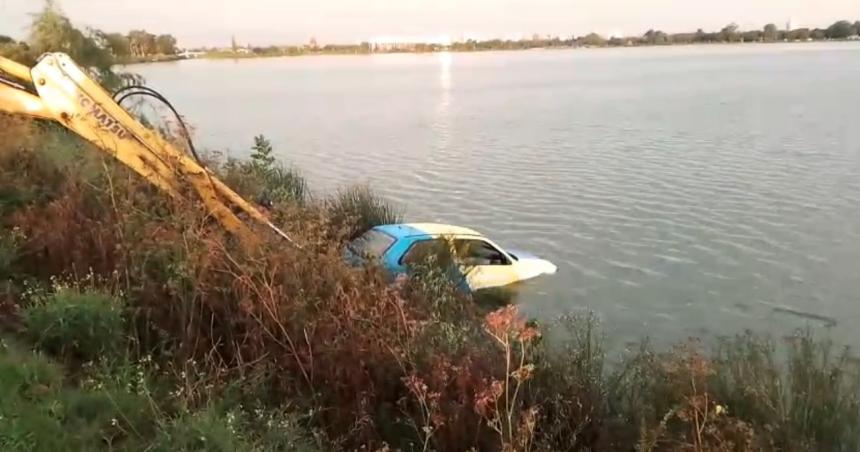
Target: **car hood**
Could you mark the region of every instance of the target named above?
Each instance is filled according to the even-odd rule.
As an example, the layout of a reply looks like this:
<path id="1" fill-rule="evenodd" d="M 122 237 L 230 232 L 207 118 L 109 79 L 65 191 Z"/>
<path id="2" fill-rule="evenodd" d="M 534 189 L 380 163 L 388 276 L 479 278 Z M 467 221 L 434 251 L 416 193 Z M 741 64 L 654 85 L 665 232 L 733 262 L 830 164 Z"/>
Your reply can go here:
<path id="1" fill-rule="evenodd" d="M 517 261 L 517 266 L 521 267 L 525 277 L 533 277 L 541 275 L 554 275 L 557 271 L 557 266 L 551 262 L 526 251 L 516 250 L 508 250 L 509 254 L 516 257 Z"/>

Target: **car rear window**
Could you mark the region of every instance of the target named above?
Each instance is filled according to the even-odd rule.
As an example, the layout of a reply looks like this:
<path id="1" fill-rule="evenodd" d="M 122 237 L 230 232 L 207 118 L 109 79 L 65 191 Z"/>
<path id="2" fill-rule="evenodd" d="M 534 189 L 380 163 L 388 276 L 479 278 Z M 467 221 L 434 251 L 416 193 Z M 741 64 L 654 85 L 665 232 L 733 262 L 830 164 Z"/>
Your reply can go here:
<path id="1" fill-rule="evenodd" d="M 395 241 L 394 237 L 380 231 L 372 229 L 350 243 L 350 249 L 355 253 L 362 256 L 366 256 L 374 258 L 381 258 L 388 249 Z"/>

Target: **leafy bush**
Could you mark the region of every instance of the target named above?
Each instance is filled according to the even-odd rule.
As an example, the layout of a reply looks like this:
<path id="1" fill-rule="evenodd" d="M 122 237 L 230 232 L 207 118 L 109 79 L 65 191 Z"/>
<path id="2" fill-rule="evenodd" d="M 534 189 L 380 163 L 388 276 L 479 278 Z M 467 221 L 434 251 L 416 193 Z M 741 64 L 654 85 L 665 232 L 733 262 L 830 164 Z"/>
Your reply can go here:
<path id="1" fill-rule="evenodd" d="M 273 154 L 274 152 L 270 141 L 262 135 L 254 137 L 254 144 L 250 158 L 250 167 L 259 173 L 265 173 L 269 171 L 277 165 L 277 161 Z"/>
<path id="2" fill-rule="evenodd" d="M 254 138 L 250 161 L 243 161 L 228 159 L 223 165 L 213 162 L 224 174 L 225 181 L 233 188 L 246 196 L 263 204 L 272 204 L 268 207 L 286 202 L 303 203 L 308 199 L 307 182 L 295 168 L 288 168 L 279 163 L 274 156 L 274 151 L 270 141 L 262 135 Z"/>
<path id="3" fill-rule="evenodd" d="M 56 1 L 46 1 L 42 11 L 32 15 L 33 19 L 31 23 L 27 42 L 16 43 L 12 42 L 0 45 L 0 54 L 28 66 L 34 66 L 40 55 L 50 52 L 63 52 L 68 54 L 103 85 L 110 89 L 119 87 L 123 81 L 127 79 L 126 74 L 114 72 L 115 59 L 106 44 L 105 33 L 89 28 L 82 30 L 75 27 L 59 8 Z"/>
<path id="4" fill-rule="evenodd" d="M 748 334 L 722 340 L 716 352 L 713 388 L 716 397 L 727 405 L 733 414 L 766 431 L 770 439 L 779 449 L 788 450 L 806 449 L 825 450 L 860 450 L 860 367 L 852 362 L 849 350 L 835 351 L 831 341 L 817 340 L 809 330 L 795 334 L 785 348 L 785 357 L 780 356 L 779 350 L 771 339 Z"/>
<path id="5" fill-rule="evenodd" d="M 327 204 L 328 210 L 334 224 L 344 229 L 348 239 L 354 239 L 373 227 L 380 225 L 400 223 L 404 220 L 400 210 L 376 194 L 367 186 L 357 186 L 339 190 Z"/>
<path id="6" fill-rule="evenodd" d="M 97 358 L 105 344 L 121 344 L 124 326 L 134 345 L 133 353 L 152 353 L 154 365 L 171 370 L 170 393 L 141 391 L 138 375 L 148 369 L 123 368 L 74 394 L 52 395 L 63 390 L 55 383 L 47 384 L 49 398 L 37 399 L 32 416 L 45 430 L 31 426 L 12 435 L 30 444 L 31 432 L 65 441 L 59 429 L 93 432 L 119 448 L 148 438 L 163 450 L 235 449 L 244 450 L 293 449 L 283 438 L 305 444 L 299 431 L 308 427 L 341 449 L 519 450 L 856 450 L 859 390 L 850 360 L 811 338 L 790 344 L 785 361 L 770 343 L 747 335 L 727 342 L 714 353 L 693 342 L 659 354 L 644 343 L 640 352 L 616 365 L 608 365 L 594 318 L 571 319 L 538 331 L 508 308 L 484 316 L 470 297 L 454 288 L 444 259 L 412 267 L 412 277 L 391 283 L 375 268 L 356 269 L 345 266 L 336 240 L 346 228 L 352 236 L 375 224 L 401 222 L 395 211 L 365 187 L 348 190 L 323 203 L 274 205 L 274 218 L 290 218 L 284 228 L 305 246 L 301 251 L 265 239 L 260 253 L 246 254 L 198 208 L 154 194 L 137 177 L 110 177 L 117 168 L 110 167 L 99 183 L 79 183 L 78 161 L 59 171 L 50 200 L 16 205 L 0 228 L 21 230 L 20 256 L 14 269 L 22 278 L 49 283 L 53 275 L 76 275 L 80 269 L 94 269 L 90 287 L 123 288 L 132 322 L 123 326 L 120 306 L 103 295 L 64 291 L 23 311 L 28 335 L 46 351 L 86 359 Z M 261 142 L 256 160 L 223 170 L 247 189 L 262 181 L 252 174 L 272 165 L 270 147 Z M 224 386 L 254 388 L 260 412 L 225 402 Z M 30 176 L 12 169 L 17 159 L 0 159 L 1 186 L 25 186 Z M 301 429 L 277 408 L 289 404 L 303 413 Z M 132 422 L 113 426 L 111 420 L 121 412 Z M 120 410 L 109 411 L 105 398 L 122 401 Z M 142 410 L 138 397 L 150 402 L 151 412 Z M 98 383 L 110 392 L 96 396 Z"/>
<path id="7" fill-rule="evenodd" d="M 44 436 L 49 441 L 55 441 L 62 437 L 62 433 L 50 415 L 49 407 L 39 403 L 43 398 L 48 398 L 60 392 L 63 383 L 62 372 L 58 366 L 39 356 L 29 354 L 9 344 L 3 343 L 0 346 L 0 419 L 0 450 L 38 450 L 35 446 L 38 437 Z M 56 447 L 60 448 L 61 444 L 55 443 Z"/>
<path id="8" fill-rule="evenodd" d="M 154 442 L 147 450 L 168 452 L 219 451 L 227 452 L 240 451 L 267 451 L 274 450 L 288 452 L 310 452 L 318 450 L 288 417 L 275 411 L 258 410 L 250 414 L 238 409 L 223 411 L 211 407 L 202 410 L 180 416 L 170 421 L 160 429 Z"/>
<path id="9" fill-rule="evenodd" d="M 301 203 L 305 201 L 308 192 L 305 180 L 300 173 L 292 168 L 286 168 L 278 165 L 267 172 L 264 178 L 266 191 L 265 195 L 272 201 L 276 203 L 280 203 L 290 201 Z"/>
<path id="10" fill-rule="evenodd" d="M 251 155 L 250 166 L 253 174 L 262 179 L 265 191 L 262 195 L 273 202 L 283 202 L 288 201 L 303 202 L 307 195 L 307 187 L 305 179 L 295 170 L 291 168 L 286 168 L 277 162 L 271 143 L 263 135 L 255 137 Z"/>
<path id="11" fill-rule="evenodd" d="M 44 300 L 36 302 L 24 309 L 24 318 L 27 334 L 40 349 L 55 355 L 85 361 L 92 361 L 105 356 L 111 356 L 124 346 L 124 327 L 122 306 L 118 300 L 106 294 L 97 292 L 78 292 L 73 290 L 63 289 Z"/>
<path id="12" fill-rule="evenodd" d="M 671 352 L 656 354 L 646 346 L 626 364 L 618 379 L 620 383 L 610 394 L 609 400 L 618 419 L 637 426 L 633 431 L 640 431 L 639 448 L 654 450 L 663 444 L 679 444 L 694 450 L 854 450 L 860 442 L 860 377 L 856 364 L 852 364 L 846 351 L 837 357 L 833 356 L 831 343 L 813 338 L 808 332 L 796 336 L 793 343 L 786 345 L 784 359 L 771 339 L 750 334 L 723 339 L 714 354 L 706 353 L 696 341 L 675 347 Z"/>
<path id="13" fill-rule="evenodd" d="M 12 267 L 14 262 L 18 256 L 18 238 L 12 233 L 7 234 L 0 230 L 0 280 L 10 277 L 12 273 Z"/>
<path id="14" fill-rule="evenodd" d="M 535 358 L 537 367 L 529 395 L 533 404 L 542 407 L 536 433 L 536 449 L 550 451 L 573 450 L 586 450 L 605 441 L 607 446 L 622 448 L 624 443 L 623 438 L 615 432 L 610 435 L 613 420 L 609 412 L 609 406 L 606 402 L 611 390 L 605 362 L 606 358 L 598 320 L 593 314 L 569 314 L 561 317 L 545 329 L 546 342 L 541 343 Z"/>
<path id="15" fill-rule="evenodd" d="M 14 395 L 32 395 L 42 393 L 52 393 L 58 391 L 62 384 L 62 369 L 54 363 L 39 355 L 28 353 L 18 346 L 5 339 L 0 339 L 0 396 L 0 403 L 10 400 Z"/>
<path id="16" fill-rule="evenodd" d="M 151 437 L 155 423 L 155 415 L 148 400 L 138 395 L 114 388 L 103 388 L 98 391 L 84 390 L 67 385 L 61 368 L 43 357 L 14 346 L 3 346 L 0 350 L 0 435 L 0 451 L 54 451 L 58 450 L 81 451 L 97 450 L 132 437 L 138 439 Z"/>
<path id="17" fill-rule="evenodd" d="M 55 193 L 55 189 L 63 178 L 56 165 L 42 146 L 50 140 L 48 134 L 36 125 L 11 116 L 0 113 L 0 218 L 4 218 L 17 209 L 42 201 Z M 38 146 L 40 152 L 35 152 Z"/>
<path id="18" fill-rule="evenodd" d="M 220 451 L 226 452 L 244 450 L 244 445 L 225 418 L 209 410 L 180 417 L 172 421 L 161 429 L 152 450 L 165 452 Z"/>
<path id="19" fill-rule="evenodd" d="M 262 408 L 247 410 L 235 405 L 217 409 L 214 405 L 194 411 L 177 410 L 171 406 L 174 400 L 154 390 L 154 367 L 145 363 L 99 368 L 85 366 L 81 382 L 65 377 L 61 367 L 40 355 L 29 352 L 20 347 L 0 342 L 0 451 L 76 451 L 111 450 L 194 451 L 285 451 L 308 452 L 319 450 L 288 413 L 278 409 Z"/>

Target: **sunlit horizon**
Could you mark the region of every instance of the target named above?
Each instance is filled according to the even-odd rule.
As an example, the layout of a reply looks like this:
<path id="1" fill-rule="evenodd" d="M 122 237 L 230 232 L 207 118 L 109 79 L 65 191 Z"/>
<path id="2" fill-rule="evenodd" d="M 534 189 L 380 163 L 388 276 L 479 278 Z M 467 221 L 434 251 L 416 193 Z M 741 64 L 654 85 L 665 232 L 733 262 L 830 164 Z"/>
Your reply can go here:
<path id="1" fill-rule="evenodd" d="M 313 37 L 321 44 L 413 40 L 422 42 L 459 41 L 470 39 L 497 39 L 516 40 L 530 38 L 534 35 L 567 37 L 595 32 L 607 37 L 637 36 L 652 28 L 671 33 L 697 30 L 716 31 L 730 23 L 736 23 L 743 29 L 759 29 L 769 22 L 783 28 L 789 23 L 794 27 L 826 27 L 837 20 L 860 20 L 860 2 L 853 0 L 812 1 L 808 0 L 760 0 L 756 1 L 728 0 L 721 2 L 661 0 L 640 1 L 628 0 L 584 0 L 573 4 L 560 0 L 468 0 L 462 1 L 378 0 L 361 3 L 350 0 L 331 0 L 323 2 L 308 0 L 277 0 L 209 1 L 205 0 L 128 2 L 113 0 L 57 0 L 60 7 L 78 26 L 125 32 L 136 29 L 175 35 L 183 47 L 227 46 L 234 36 L 241 44 L 263 45 L 308 43 Z M 0 0 L 0 33 L 20 40 L 25 37 L 31 14 L 41 8 L 41 2 L 34 0 Z"/>

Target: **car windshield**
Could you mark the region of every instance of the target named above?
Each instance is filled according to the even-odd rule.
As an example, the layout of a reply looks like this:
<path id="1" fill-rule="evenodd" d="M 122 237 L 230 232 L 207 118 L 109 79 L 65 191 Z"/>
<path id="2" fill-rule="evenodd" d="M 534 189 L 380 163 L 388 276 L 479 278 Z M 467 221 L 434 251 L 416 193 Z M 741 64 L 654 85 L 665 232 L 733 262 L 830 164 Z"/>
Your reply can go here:
<path id="1" fill-rule="evenodd" d="M 394 237 L 377 230 L 370 230 L 350 243 L 349 247 L 351 251 L 358 255 L 365 257 L 369 257 L 377 259 L 381 257 L 395 241 Z"/>

